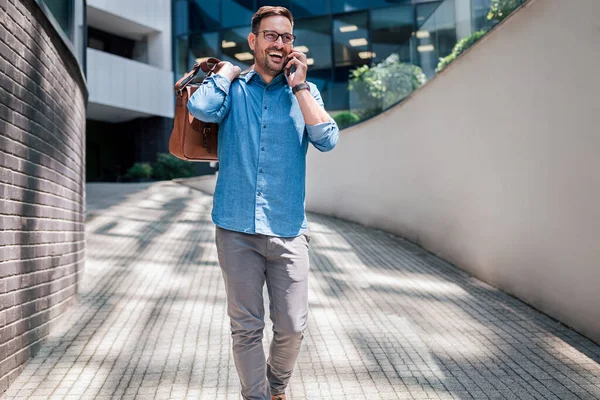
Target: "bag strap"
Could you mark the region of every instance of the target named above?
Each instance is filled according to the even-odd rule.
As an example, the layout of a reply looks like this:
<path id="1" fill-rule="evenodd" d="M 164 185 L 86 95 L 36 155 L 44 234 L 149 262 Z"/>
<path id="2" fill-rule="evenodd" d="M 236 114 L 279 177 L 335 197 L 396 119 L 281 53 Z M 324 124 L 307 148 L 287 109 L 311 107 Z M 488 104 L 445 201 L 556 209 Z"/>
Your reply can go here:
<path id="1" fill-rule="evenodd" d="M 175 84 L 174 89 L 177 94 L 181 94 L 183 90 L 196 76 L 201 69 L 205 73 L 207 77 L 215 73 L 215 70 L 221 61 L 219 59 L 211 57 L 199 63 L 194 64 L 193 68 L 185 75 Z"/>

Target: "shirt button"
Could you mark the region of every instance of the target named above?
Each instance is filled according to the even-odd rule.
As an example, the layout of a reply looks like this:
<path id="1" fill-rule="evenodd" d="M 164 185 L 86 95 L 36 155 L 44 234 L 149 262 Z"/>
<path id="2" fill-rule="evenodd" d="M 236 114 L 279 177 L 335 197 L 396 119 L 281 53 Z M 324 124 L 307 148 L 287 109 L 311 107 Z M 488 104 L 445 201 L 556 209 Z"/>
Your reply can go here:
<path id="1" fill-rule="evenodd" d="M 261 151 L 265 151 L 265 147 L 261 147 Z"/>
<path id="2" fill-rule="evenodd" d="M 259 197 L 263 195 L 262 194 L 261 192 L 258 192 L 258 195 Z"/>
<path id="3" fill-rule="evenodd" d="M 264 127 L 266 130 L 267 125 L 265 125 L 267 124 L 263 125 L 263 129 Z"/>
<path id="4" fill-rule="evenodd" d="M 259 168 L 259 173 L 263 173 L 264 172 L 262 168 L 260 170 Z"/>
<path id="5" fill-rule="evenodd" d="M 267 106 L 264 106 L 264 109 L 267 110 Z"/>

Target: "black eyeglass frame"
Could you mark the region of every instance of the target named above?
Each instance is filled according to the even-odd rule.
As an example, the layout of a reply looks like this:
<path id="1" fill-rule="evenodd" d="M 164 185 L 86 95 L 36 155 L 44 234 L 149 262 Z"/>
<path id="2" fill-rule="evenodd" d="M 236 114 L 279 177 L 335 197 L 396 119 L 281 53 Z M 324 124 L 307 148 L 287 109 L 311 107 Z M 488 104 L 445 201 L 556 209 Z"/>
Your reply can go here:
<path id="1" fill-rule="evenodd" d="M 265 30 L 257 32 L 253 32 L 256 36 L 260 33 L 262 33 L 265 40 L 269 41 L 270 42 L 277 42 L 277 40 L 281 37 L 283 45 L 284 44 L 292 44 L 296 41 L 296 36 L 292 34 L 288 33 L 285 33 L 281 34 L 275 31 L 271 30 Z M 272 40 L 267 39 L 267 33 L 271 33 L 277 35 L 275 39 L 271 41 Z M 286 43 L 284 39 L 283 35 L 289 35 L 293 38 L 292 39 L 291 41 Z"/>

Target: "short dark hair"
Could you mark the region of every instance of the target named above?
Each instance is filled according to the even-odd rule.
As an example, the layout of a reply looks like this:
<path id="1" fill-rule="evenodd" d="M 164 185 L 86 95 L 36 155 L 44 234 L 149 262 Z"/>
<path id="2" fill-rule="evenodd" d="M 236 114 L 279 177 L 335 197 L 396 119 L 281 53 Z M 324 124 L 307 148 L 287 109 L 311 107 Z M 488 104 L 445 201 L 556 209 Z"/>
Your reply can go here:
<path id="1" fill-rule="evenodd" d="M 279 6 L 263 6 L 256 12 L 252 18 L 252 32 L 256 34 L 258 31 L 262 19 L 272 16 L 280 15 L 286 17 L 290 22 L 293 28 L 294 23 L 292 14 L 287 8 Z"/>

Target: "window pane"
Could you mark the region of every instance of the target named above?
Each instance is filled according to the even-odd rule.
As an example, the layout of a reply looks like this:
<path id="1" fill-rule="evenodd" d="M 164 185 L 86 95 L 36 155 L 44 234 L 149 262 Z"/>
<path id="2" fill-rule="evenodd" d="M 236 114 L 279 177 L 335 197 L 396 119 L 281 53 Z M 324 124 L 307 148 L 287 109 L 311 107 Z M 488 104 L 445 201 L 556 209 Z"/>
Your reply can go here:
<path id="1" fill-rule="evenodd" d="M 69 38 L 71 37 L 72 2 L 69 0 L 44 0 L 44 2 L 62 29 Z"/>
<path id="2" fill-rule="evenodd" d="M 367 13 L 365 12 L 337 16 L 334 20 L 335 62 L 338 66 L 355 64 L 356 65 L 364 64 L 370 61 L 368 53 L 370 49 L 369 37 L 367 29 Z"/>
<path id="3" fill-rule="evenodd" d="M 290 6 L 289 8 L 293 15 L 295 19 L 313 16 L 324 15 L 328 14 L 330 9 L 330 0 L 290 0 Z"/>
<path id="4" fill-rule="evenodd" d="M 213 33 L 199 34 L 194 34 L 190 36 L 189 55 L 190 57 L 189 64 L 190 69 L 194 63 L 198 61 L 198 59 L 210 57 L 219 57 L 218 32 Z"/>
<path id="5" fill-rule="evenodd" d="M 414 8 L 411 6 L 400 6 L 389 8 L 375 10 L 371 11 L 371 27 L 372 51 L 374 56 L 374 60 L 378 62 L 384 59 L 392 53 L 398 54 L 400 61 L 405 62 L 411 62 L 410 48 L 412 36 L 414 29 Z"/>
<path id="6" fill-rule="evenodd" d="M 416 6 L 416 19 L 417 27 L 419 28 L 427 21 L 440 5 L 440 2 L 434 2 L 432 3 L 428 3 Z"/>
<path id="7" fill-rule="evenodd" d="M 259 9 L 260 7 L 265 6 L 280 6 L 285 7 L 289 9 L 289 0 L 256 0 L 256 2 L 255 11 Z"/>
<path id="8" fill-rule="evenodd" d="M 216 29 L 220 28 L 219 5 L 219 0 L 192 0 L 189 5 L 190 9 L 190 25 L 191 31 L 199 31 Z"/>
<path id="9" fill-rule="evenodd" d="M 329 102 L 327 110 L 329 113 L 347 110 L 349 109 L 349 98 L 348 83 L 350 72 L 355 67 L 336 67 L 334 70 L 334 81 L 331 87 L 329 97 L 328 95 Z"/>
<path id="10" fill-rule="evenodd" d="M 294 47 L 307 54 L 309 62 L 309 71 L 330 68 L 332 64 L 331 57 L 331 41 L 330 20 L 326 16 L 325 18 L 316 18 L 297 21 L 294 28 L 294 33 L 297 37 Z"/>
<path id="11" fill-rule="evenodd" d="M 471 4 L 472 22 L 472 26 L 473 32 L 483 29 L 489 28 L 493 25 L 491 21 L 487 19 L 487 15 L 490 9 L 491 0 L 472 0 Z"/>
<path id="12" fill-rule="evenodd" d="M 333 0 L 331 5 L 333 13 L 349 12 L 368 9 L 380 7 L 390 6 L 391 0 Z M 394 0 L 393 3 L 400 4 L 411 4 L 411 0 Z"/>
<path id="13" fill-rule="evenodd" d="M 224 27 L 248 26 L 247 30 L 249 31 L 252 17 L 256 11 L 253 0 L 221 0 L 222 17 L 222 23 Z"/>
<path id="14" fill-rule="evenodd" d="M 189 32 L 189 4 L 187 0 L 180 0 L 175 2 L 174 9 L 174 17 L 173 30 L 175 35 L 185 34 Z"/>
<path id="15" fill-rule="evenodd" d="M 245 27 L 223 31 L 220 45 L 222 53 L 222 60 L 227 61 L 239 66 L 244 70 L 245 69 L 254 63 L 254 55 L 248 44 L 247 38 L 250 30 L 250 23 L 247 27 Z"/>
<path id="16" fill-rule="evenodd" d="M 188 51 L 189 45 L 189 40 L 187 36 L 182 36 L 175 39 L 175 69 L 176 79 L 174 80 L 179 80 L 183 75 L 189 71 Z"/>
<path id="17" fill-rule="evenodd" d="M 327 92 L 332 85 L 332 70 L 328 68 L 319 70 L 312 69 L 309 67 L 307 75 L 307 81 L 315 84 L 321 94 L 321 95 L 327 109 Z"/>
<path id="18" fill-rule="evenodd" d="M 419 31 L 419 35 L 416 39 L 417 63 L 421 67 L 428 78 L 430 78 L 434 75 L 439 59 L 449 54 L 457 41 L 456 28 L 456 22 L 454 2 L 445 2 L 441 3 L 420 25 Z M 417 15 L 421 14 L 418 7 Z"/>

